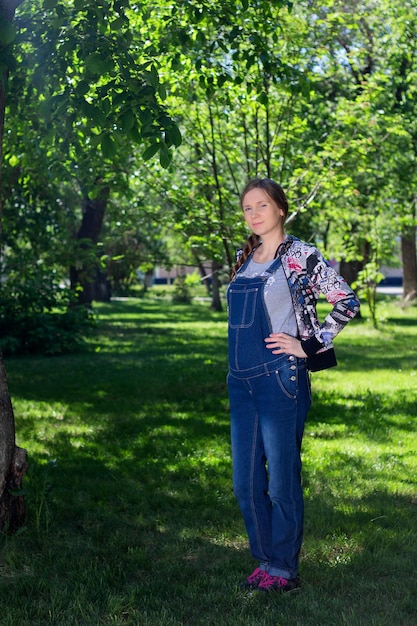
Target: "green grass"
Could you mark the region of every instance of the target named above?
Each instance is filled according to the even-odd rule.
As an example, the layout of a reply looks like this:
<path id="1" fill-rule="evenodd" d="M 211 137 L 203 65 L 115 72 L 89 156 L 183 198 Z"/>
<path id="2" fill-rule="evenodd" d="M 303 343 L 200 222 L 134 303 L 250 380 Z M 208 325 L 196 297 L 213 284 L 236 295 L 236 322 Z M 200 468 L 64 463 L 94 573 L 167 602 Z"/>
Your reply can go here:
<path id="1" fill-rule="evenodd" d="M 152 626 L 323 626 L 338 625 L 416 626 L 415 565 L 417 558 L 416 419 L 417 411 L 417 307 L 401 309 L 396 300 L 382 299 L 378 307 L 385 320 L 377 331 L 365 319 L 353 322 L 336 340 L 339 368 L 313 375 L 313 406 L 306 428 L 303 459 L 306 507 L 305 538 L 301 558 L 302 591 L 294 595 L 265 595 L 242 593 L 235 584 L 254 568 L 240 514 L 232 492 L 228 405 L 226 386 L 226 314 L 211 312 L 205 302 L 182 307 L 151 295 L 143 300 L 119 301 L 97 307 L 100 324 L 89 339 L 90 352 L 50 358 L 23 357 L 7 359 L 7 369 L 16 417 L 17 442 L 29 451 L 30 467 L 25 483 L 28 517 L 26 527 L 15 536 L 1 538 L 0 587 L 0 626 L 88 626 L 111 625 Z"/>

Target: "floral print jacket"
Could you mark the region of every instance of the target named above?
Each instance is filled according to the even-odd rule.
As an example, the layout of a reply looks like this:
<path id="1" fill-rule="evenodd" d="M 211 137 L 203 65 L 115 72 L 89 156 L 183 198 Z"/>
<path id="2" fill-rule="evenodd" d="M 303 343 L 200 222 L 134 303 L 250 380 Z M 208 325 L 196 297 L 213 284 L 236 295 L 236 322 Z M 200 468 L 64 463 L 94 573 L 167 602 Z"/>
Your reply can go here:
<path id="1" fill-rule="evenodd" d="M 292 236 L 288 236 L 278 249 L 289 287 L 302 346 L 308 357 L 307 364 L 310 370 L 315 371 L 328 368 L 337 364 L 332 342 L 334 338 L 359 311 L 360 304 L 358 299 L 347 283 L 325 260 L 317 248 Z M 324 295 L 328 302 L 334 306 L 321 324 L 318 318 L 316 308 L 317 301 L 320 293 Z"/>
<path id="2" fill-rule="evenodd" d="M 294 309 L 299 335 L 303 349 L 307 355 L 307 366 L 312 371 L 317 371 L 337 365 L 336 358 L 332 342 L 335 337 L 344 327 L 358 313 L 360 306 L 359 300 L 347 283 L 325 260 L 317 248 L 294 237 L 289 234 L 277 250 L 281 258 L 283 269 L 287 279 Z M 322 323 L 319 321 L 316 309 L 317 301 L 321 293 L 333 307 Z"/>

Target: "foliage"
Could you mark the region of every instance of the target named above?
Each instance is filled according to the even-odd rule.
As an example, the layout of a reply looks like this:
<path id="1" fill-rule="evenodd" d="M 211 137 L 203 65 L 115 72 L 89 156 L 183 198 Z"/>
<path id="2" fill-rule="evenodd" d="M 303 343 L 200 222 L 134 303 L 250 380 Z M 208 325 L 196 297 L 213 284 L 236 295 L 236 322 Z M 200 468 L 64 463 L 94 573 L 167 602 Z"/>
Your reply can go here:
<path id="1" fill-rule="evenodd" d="M 373 328 L 365 304 L 363 321 L 353 321 L 336 340 L 339 367 L 312 376 L 313 407 L 306 426 L 303 450 L 303 477 L 306 504 L 305 537 L 301 558 L 302 592 L 294 595 L 253 595 L 242 592 L 236 584 L 255 566 L 249 555 L 245 531 L 232 490 L 228 404 L 225 378 L 227 363 L 226 317 L 196 303 L 186 307 L 152 297 L 97 306 L 101 323 L 89 337 L 91 351 L 50 359 L 31 357 L 9 358 L 7 363 L 16 416 L 19 443 L 31 451 L 29 475 L 25 483 L 28 506 L 27 525 L 18 536 L 1 538 L 0 595 L 8 598 L 2 607 L 2 624 L 27 626 L 58 625 L 175 626 L 181 624 L 234 626 L 292 624 L 326 624 L 413 625 L 417 608 L 415 595 L 416 435 L 417 307 L 402 311 L 394 300 L 379 299 L 387 320 L 378 331 Z"/>
<path id="2" fill-rule="evenodd" d="M 322 131 L 316 164 L 326 168 L 328 175 L 322 182 L 323 192 L 318 194 L 314 209 L 320 209 L 324 226 L 329 223 L 334 237 L 330 243 L 334 254 L 379 265 L 390 261 L 395 241 L 395 234 L 401 235 L 406 231 L 404 224 L 416 223 L 412 199 L 416 171 L 412 164 L 415 160 L 415 91 L 417 84 L 415 45 L 416 20 L 414 2 L 405 2 L 398 12 L 386 1 L 360 3 L 347 3 L 337 0 L 330 0 L 310 15 L 312 52 L 316 69 L 310 106 L 317 112 Z M 346 251 L 346 239 L 350 241 Z"/>
<path id="3" fill-rule="evenodd" d="M 151 271 L 152 264 L 191 264 L 199 268 L 207 260 L 226 271 L 234 262 L 235 251 L 246 237 L 246 227 L 240 217 L 238 195 L 247 178 L 258 174 L 276 177 L 288 191 L 291 210 L 288 231 L 321 245 L 328 257 L 380 266 L 391 262 L 398 237 L 415 235 L 416 221 L 415 185 L 416 133 L 416 25 L 414 0 L 407 0 L 397 11 L 385 0 L 348 3 L 338 0 L 327 0 L 318 6 L 308 0 L 299 3 L 231 0 L 221 3 L 123 2 L 38 2 L 22 4 L 8 50 L 10 68 L 4 165 L 5 241 L 18 254 L 31 245 L 35 260 L 49 250 L 49 265 L 65 280 L 69 265 L 79 265 L 85 257 L 73 240 L 79 224 L 84 199 L 94 199 L 105 184 L 111 191 L 99 242 L 90 248 L 89 260 L 103 260 L 118 292 L 126 292 L 135 281 L 138 267 Z"/>
<path id="4" fill-rule="evenodd" d="M 178 275 L 174 282 L 174 292 L 172 298 L 173 303 L 180 304 L 191 304 L 192 298 L 189 287 L 187 283 L 185 275 Z"/>
<path id="5" fill-rule="evenodd" d="M 152 274 L 155 266 L 160 265 L 169 268 L 172 263 L 172 259 L 164 236 L 165 232 L 164 208 L 159 200 L 143 185 L 143 181 L 131 180 L 131 192 L 127 198 L 124 194 L 117 194 L 110 203 L 108 209 L 108 218 L 103 228 L 102 239 L 99 245 L 99 252 L 103 266 L 112 285 L 112 292 L 116 295 L 126 295 L 137 282 L 143 281 L 146 289 L 147 274 Z"/>
<path id="6" fill-rule="evenodd" d="M 28 353 L 42 353 L 48 355 L 55 355 L 77 350 L 85 346 L 85 338 L 93 326 L 94 318 L 91 312 L 84 307 L 71 305 L 73 294 L 67 289 L 53 284 L 48 275 L 41 276 L 31 273 L 24 278 L 19 280 L 9 279 L 2 284 L 0 290 L 0 345 L 2 352 L 6 355 Z"/>
<path id="7" fill-rule="evenodd" d="M 188 56 L 178 50 L 174 62 L 167 56 L 168 101 L 183 131 L 183 144 L 176 153 L 171 172 L 152 172 L 146 183 L 154 192 L 163 194 L 169 201 L 177 232 L 183 236 L 183 245 L 199 258 L 212 258 L 230 266 L 234 260 L 234 250 L 246 236 L 243 221 L 239 219 L 238 193 L 247 177 L 255 175 L 272 175 L 280 180 L 288 192 L 292 212 L 287 228 L 295 234 L 322 245 L 329 257 L 379 265 L 391 263 L 396 246 L 395 233 L 402 233 L 402 223 L 415 224 L 415 215 L 409 214 L 414 206 L 407 197 L 414 186 L 403 182 L 414 178 L 407 165 L 414 162 L 413 122 L 404 113 L 410 110 L 415 76 L 412 72 L 406 85 L 400 82 L 395 98 L 386 85 L 401 63 L 401 55 L 393 62 L 398 47 L 386 46 L 388 31 L 395 33 L 395 42 L 404 41 L 404 32 L 411 32 L 414 24 L 389 11 L 389 22 L 378 18 L 385 11 L 385 2 L 361 5 L 329 1 L 313 12 L 309 3 L 296 5 L 289 16 L 281 4 L 273 6 L 259 3 L 248 8 L 241 23 L 238 8 L 235 29 L 228 31 L 224 14 L 221 29 L 216 21 L 220 17 L 214 8 L 208 20 L 204 10 L 197 25 L 186 24 Z M 400 91 L 407 104 L 397 106 Z M 197 60 L 190 54 L 192 41 Z M 413 52 L 403 43 L 404 54 Z"/>
<path id="8" fill-rule="evenodd" d="M 92 167 L 100 161 L 94 156 L 100 146 L 102 166 L 116 165 L 126 144 L 126 136 L 133 142 L 148 145 L 146 157 L 159 152 L 162 163 L 167 164 L 170 159 L 169 148 L 181 142 L 177 126 L 169 117 L 163 105 L 164 91 L 158 76 L 156 54 L 137 33 L 137 25 L 143 17 L 138 10 L 128 18 L 126 12 L 129 2 L 112 3 L 104 0 L 100 3 L 36 2 L 37 6 L 23 5 L 18 15 L 17 26 L 19 31 L 17 55 L 19 62 L 11 83 L 9 115 L 18 114 L 24 108 L 26 116 L 41 114 L 33 129 L 41 145 L 48 145 L 50 162 L 56 175 L 68 176 L 68 166 L 76 167 L 78 180 L 82 186 L 92 186 L 97 173 L 103 176 L 102 168 Z M 23 99 L 16 100 L 14 89 L 23 88 Z M 20 125 L 17 133 L 24 139 Z M 56 135 L 57 125 L 63 131 Z M 61 154 L 67 158 L 63 161 L 59 158 Z"/>
<path id="9" fill-rule="evenodd" d="M 48 237 L 61 247 L 53 260 L 54 269 L 60 261 L 61 279 L 65 279 L 70 266 L 80 268 L 83 258 L 83 248 L 74 242 L 85 202 L 97 200 L 104 188 L 129 195 L 128 177 L 133 164 L 132 153 L 139 148 L 145 160 L 159 154 L 160 162 L 165 168 L 171 160 L 171 149 L 181 143 L 180 131 L 164 105 L 165 91 L 158 74 L 158 52 L 149 48 L 139 32 L 138 25 L 143 18 L 140 11 L 126 15 L 129 2 L 44 2 L 39 0 L 34 3 L 23 3 L 18 12 L 6 59 L 2 57 L 4 64 L 4 77 L 8 77 L 4 157 L 5 161 L 3 195 L 7 221 L 4 240 L 7 246 L 24 249 L 37 237 L 44 240 L 44 247 L 50 247 Z M 37 220 L 39 214 L 49 214 L 48 234 L 41 229 L 45 220 Z M 97 267 L 97 252 L 89 245 L 89 259 Z"/>
<path id="10" fill-rule="evenodd" d="M 212 261 L 211 277 L 228 275 L 235 261 L 235 253 L 248 234 L 239 207 L 239 192 L 248 177 L 279 172 L 285 186 L 293 187 L 290 192 L 293 202 L 291 232 L 312 239 L 314 232 L 311 220 L 303 218 L 310 193 L 298 193 L 297 182 L 302 174 L 292 177 L 291 168 L 309 149 L 301 145 L 304 124 L 298 114 L 295 94 L 305 87 L 304 62 L 297 68 L 292 64 L 295 52 L 303 45 L 303 25 L 286 11 L 284 3 L 268 4 L 262 2 L 245 8 L 241 26 L 237 28 L 235 18 L 231 25 L 219 9 L 215 8 L 195 24 L 187 23 L 188 33 L 194 32 L 198 58 L 197 64 L 193 63 L 189 48 L 176 51 L 175 66 L 169 54 L 166 59 L 167 89 L 167 102 L 182 129 L 183 143 L 175 153 L 171 167 L 163 172 L 156 162 L 138 167 L 138 186 L 151 190 L 152 203 L 165 227 L 163 234 L 173 253 L 172 262 L 192 264 L 202 272 L 204 262 Z M 211 291 L 213 308 L 219 307 L 218 282 L 213 279 Z M 223 37 L 228 40 L 229 54 L 221 41 Z M 262 37 L 251 37 L 252 32 L 262 32 Z M 156 42 L 161 35 L 158 30 L 153 33 Z M 272 51 L 269 59 L 266 49 Z"/>
<path id="11" fill-rule="evenodd" d="M 363 270 L 359 271 L 357 281 L 352 283 L 352 287 L 360 298 L 364 297 L 368 305 L 372 321 L 375 328 L 377 328 L 378 324 L 376 309 L 377 307 L 377 286 L 385 276 L 379 271 L 379 267 L 374 261 L 366 264 Z"/>

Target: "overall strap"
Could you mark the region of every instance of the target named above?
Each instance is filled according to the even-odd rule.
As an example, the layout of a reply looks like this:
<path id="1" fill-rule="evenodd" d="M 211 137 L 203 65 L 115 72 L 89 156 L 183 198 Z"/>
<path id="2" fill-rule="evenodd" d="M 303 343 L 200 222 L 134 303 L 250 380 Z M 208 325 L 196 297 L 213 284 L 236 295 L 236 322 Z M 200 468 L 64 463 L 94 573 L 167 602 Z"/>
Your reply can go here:
<path id="1" fill-rule="evenodd" d="M 279 245 L 276 252 L 273 263 L 271 265 L 265 272 L 266 273 L 271 274 L 278 270 L 281 264 L 281 256 L 290 248 L 292 244 L 295 239 L 292 235 L 288 235 L 283 243 Z M 246 268 L 250 261 L 256 248 L 254 249 L 245 261 L 238 270 L 233 281 L 237 276 L 238 274 Z"/>
<path id="2" fill-rule="evenodd" d="M 265 270 L 266 273 L 271 274 L 277 271 L 281 265 L 282 264 L 281 257 L 282 256 L 278 256 L 269 267 L 267 270 Z"/>

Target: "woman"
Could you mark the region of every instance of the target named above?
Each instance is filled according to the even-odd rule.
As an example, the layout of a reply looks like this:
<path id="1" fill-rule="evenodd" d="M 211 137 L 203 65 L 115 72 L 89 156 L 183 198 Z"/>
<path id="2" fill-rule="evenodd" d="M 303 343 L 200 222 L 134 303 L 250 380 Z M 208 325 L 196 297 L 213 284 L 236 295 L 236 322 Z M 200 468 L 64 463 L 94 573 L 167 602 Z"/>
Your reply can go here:
<path id="1" fill-rule="evenodd" d="M 252 556 L 260 563 L 243 584 L 243 588 L 262 591 L 290 591 L 299 587 L 298 562 L 302 540 L 304 507 L 301 480 L 301 445 L 305 421 L 311 402 L 308 370 L 315 371 L 337 365 L 332 340 L 359 310 L 359 301 L 344 279 L 329 266 L 315 247 L 285 234 L 284 225 L 288 211 L 288 203 L 282 188 L 272 180 L 258 178 L 249 182 L 241 196 L 241 204 L 245 220 L 251 232 L 246 245 L 239 255 L 227 293 L 229 316 L 229 364 L 228 385 L 230 402 L 234 489 L 245 523 Z M 321 292 L 334 307 L 322 324 L 317 318 L 316 302 Z"/>

